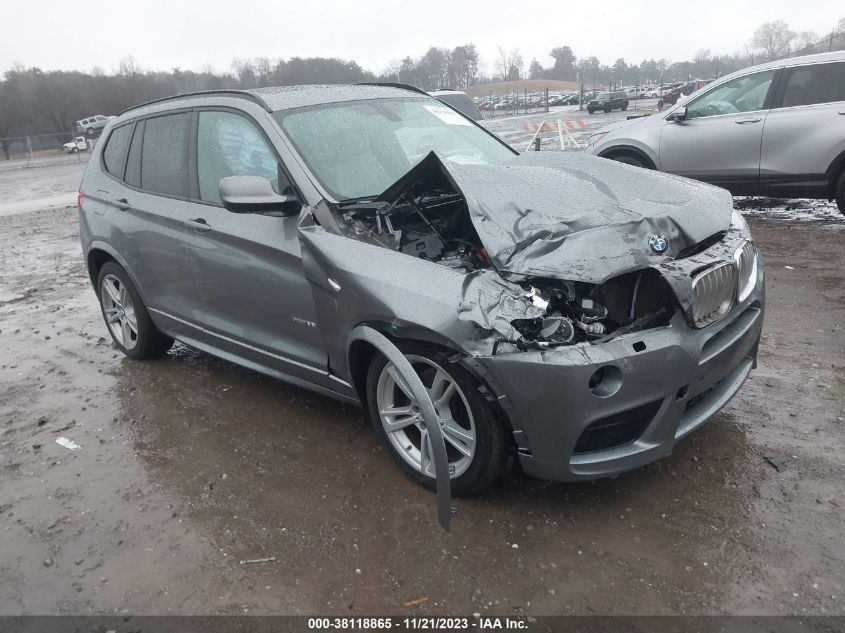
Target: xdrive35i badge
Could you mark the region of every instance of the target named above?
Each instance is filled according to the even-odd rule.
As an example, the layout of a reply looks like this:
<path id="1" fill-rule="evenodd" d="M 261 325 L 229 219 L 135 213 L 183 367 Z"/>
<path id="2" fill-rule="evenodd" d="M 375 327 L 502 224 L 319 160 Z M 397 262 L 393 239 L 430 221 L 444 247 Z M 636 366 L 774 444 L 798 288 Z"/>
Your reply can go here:
<path id="1" fill-rule="evenodd" d="M 655 234 L 649 237 L 648 244 L 652 251 L 657 254 L 663 254 L 667 252 L 669 248 L 669 243 L 665 236 L 661 234 Z"/>

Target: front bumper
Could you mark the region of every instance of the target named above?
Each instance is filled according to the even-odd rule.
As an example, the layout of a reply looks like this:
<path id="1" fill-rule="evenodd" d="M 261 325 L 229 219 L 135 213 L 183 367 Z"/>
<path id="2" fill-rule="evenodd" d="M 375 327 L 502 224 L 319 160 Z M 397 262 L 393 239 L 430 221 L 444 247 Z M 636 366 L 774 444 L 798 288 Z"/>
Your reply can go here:
<path id="1" fill-rule="evenodd" d="M 473 368 L 485 381 L 512 424 L 520 461 L 526 473 L 540 478 L 563 481 L 588 480 L 622 473 L 670 455 L 675 444 L 714 415 L 735 395 L 755 364 L 765 308 L 762 269 L 755 291 L 715 324 L 698 330 L 690 328 L 680 311 L 666 327 L 626 335 L 602 344 L 561 347 L 549 351 L 517 352 L 479 358 L 473 360 Z M 639 417 L 635 440 L 608 449 L 596 448 L 582 438 L 584 430 L 600 428 L 608 421 L 625 420 L 628 415 Z M 605 373 L 614 377 L 606 389 L 590 388 L 590 378 L 601 368 L 615 368 Z"/>

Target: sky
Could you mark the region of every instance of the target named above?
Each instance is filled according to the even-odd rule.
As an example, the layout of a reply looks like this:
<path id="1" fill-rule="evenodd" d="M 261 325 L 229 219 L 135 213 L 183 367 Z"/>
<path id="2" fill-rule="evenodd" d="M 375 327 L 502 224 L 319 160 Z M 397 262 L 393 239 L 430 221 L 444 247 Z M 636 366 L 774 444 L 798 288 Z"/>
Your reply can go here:
<path id="1" fill-rule="evenodd" d="M 451 47 L 470 42 L 476 45 L 487 74 L 492 74 L 498 44 L 508 50 L 519 48 L 527 65 L 535 57 L 544 67 L 552 64 L 548 52 L 556 46 L 569 45 L 579 58 L 594 55 L 607 65 L 622 56 L 631 64 L 649 58 L 677 61 L 690 59 L 702 48 L 715 53 L 736 53 L 748 43 L 755 29 L 763 22 L 782 19 L 795 31 L 813 30 L 823 36 L 845 15 L 843 0 L 707 0 L 647 0 L 562 2 L 558 0 L 522 3 L 511 0 L 483 0 L 469 3 L 461 0 L 300 0 L 296 2 L 265 0 L 144 0 L 87 0 L 78 3 L 65 0 L 0 0 L 0 21 L 6 23 L 0 35 L 0 74 L 17 62 L 44 70 L 115 70 L 121 58 L 131 55 L 144 70 L 201 69 L 210 66 L 218 72 L 229 69 L 234 58 L 268 57 L 273 59 L 316 56 L 348 58 L 377 73 L 384 71 L 392 60 L 423 55 L 431 45 Z"/>

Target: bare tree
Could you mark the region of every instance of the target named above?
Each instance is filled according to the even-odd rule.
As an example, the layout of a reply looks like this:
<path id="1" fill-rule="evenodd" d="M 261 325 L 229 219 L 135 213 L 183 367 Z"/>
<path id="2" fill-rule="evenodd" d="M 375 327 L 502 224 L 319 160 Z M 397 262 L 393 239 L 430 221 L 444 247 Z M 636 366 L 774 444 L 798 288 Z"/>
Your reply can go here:
<path id="1" fill-rule="evenodd" d="M 789 52 L 790 45 L 796 36 L 795 32 L 782 20 L 764 23 L 756 30 L 752 38 L 752 44 L 756 47 L 762 50 L 767 58 L 771 59 Z"/>
<path id="2" fill-rule="evenodd" d="M 497 71 L 498 69 L 502 81 L 506 81 L 510 65 L 510 59 L 508 54 L 501 45 L 497 45 L 498 53 L 498 57 L 496 61 Z"/>
<path id="3" fill-rule="evenodd" d="M 116 74 L 126 77 L 130 77 L 136 75 L 141 74 L 142 70 L 132 55 L 128 55 L 120 59 L 118 63 L 118 68 Z"/>

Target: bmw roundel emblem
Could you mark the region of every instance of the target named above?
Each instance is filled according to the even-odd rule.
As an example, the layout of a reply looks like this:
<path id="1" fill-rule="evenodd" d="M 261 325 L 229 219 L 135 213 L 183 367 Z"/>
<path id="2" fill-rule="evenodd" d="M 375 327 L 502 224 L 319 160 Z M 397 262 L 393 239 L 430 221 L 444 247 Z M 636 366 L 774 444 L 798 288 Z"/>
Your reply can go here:
<path id="1" fill-rule="evenodd" d="M 659 234 L 654 234 L 649 238 L 648 243 L 649 246 L 652 251 L 657 254 L 663 254 L 667 252 L 669 248 L 669 244 L 665 235 Z"/>

